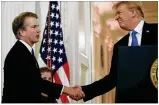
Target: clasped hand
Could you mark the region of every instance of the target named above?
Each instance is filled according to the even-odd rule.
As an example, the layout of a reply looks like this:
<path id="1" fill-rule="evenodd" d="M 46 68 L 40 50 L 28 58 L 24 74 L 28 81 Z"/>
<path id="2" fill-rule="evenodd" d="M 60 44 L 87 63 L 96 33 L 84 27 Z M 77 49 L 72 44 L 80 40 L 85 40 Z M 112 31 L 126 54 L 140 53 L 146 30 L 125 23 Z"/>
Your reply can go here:
<path id="1" fill-rule="evenodd" d="M 69 90 L 68 94 L 70 98 L 77 101 L 85 97 L 85 95 L 83 91 L 82 90 L 81 86 L 75 86 L 73 87 L 69 87 L 69 89 L 67 90 Z"/>

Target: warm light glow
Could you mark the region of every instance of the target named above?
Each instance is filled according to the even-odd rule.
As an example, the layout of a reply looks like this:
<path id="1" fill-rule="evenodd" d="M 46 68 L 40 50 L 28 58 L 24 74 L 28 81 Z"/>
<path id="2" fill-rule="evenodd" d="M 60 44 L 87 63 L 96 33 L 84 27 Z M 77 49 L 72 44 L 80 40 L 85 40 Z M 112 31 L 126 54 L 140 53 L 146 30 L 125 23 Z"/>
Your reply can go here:
<path id="1" fill-rule="evenodd" d="M 110 29 L 113 30 L 120 29 L 120 27 L 117 21 L 116 20 L 111 18 L 111 19 L 106 20 L 106 24 L 109 25 L 110 25 Z"/>
<path id="2" fill-rule="evenodd" d="M 93 4 L 94 6 L 99 8 L 99 14 L 102 14 L 104 12 L 108 12 L 112 11 L 113 2 L 93 2 Z"/>

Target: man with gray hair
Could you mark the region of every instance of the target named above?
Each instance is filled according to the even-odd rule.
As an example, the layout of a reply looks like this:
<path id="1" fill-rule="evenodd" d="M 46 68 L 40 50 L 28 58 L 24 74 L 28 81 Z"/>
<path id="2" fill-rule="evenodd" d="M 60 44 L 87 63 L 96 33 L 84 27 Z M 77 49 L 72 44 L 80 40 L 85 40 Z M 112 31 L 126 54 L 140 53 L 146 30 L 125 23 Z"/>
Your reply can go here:
<path id="1" fill-rule="evenodd" d="M 59 84 L 53 83 L 50 82 L 41 78 L 40 71 L 39 67 L 34 55 L 33 45 L 39 41 L 40 35 L 40 30 L 38 20 L 37 21 L 38 18 L 36 14 L 31 12 L 24 12 L 20 14 L 20 15 L 16 17 L 12 23 L 12 28 L 16 38 L 18 39 L 7 55 L 5 60 L 4 67 L 4 86 L 2 100 L 3 103 L 38 103 L 42 102 L 41 97 L 41 92 L 47 94 L 52 97 L 58 99 L 62 93 L 66 94 L 67 95 L 74 96 L 78 93 L 80 93 L 79 96 L 83 94 L 81 90 L 70 87 L 64 86 Z"/>

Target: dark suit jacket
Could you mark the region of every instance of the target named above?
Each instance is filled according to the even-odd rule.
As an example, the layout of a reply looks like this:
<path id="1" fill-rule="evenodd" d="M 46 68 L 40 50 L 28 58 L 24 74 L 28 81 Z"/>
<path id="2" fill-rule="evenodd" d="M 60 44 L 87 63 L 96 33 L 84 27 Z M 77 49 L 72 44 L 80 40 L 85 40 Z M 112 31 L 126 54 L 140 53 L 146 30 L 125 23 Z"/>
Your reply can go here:
<path id="1" fill-rule="evenodd" d="M 111 65 L 110 73 L 100 80 L 88 85 L 82 86 L 82 90 L 84 91 L 85 95 L 84 101 L 90 100 L 91 99 L 99 95 L 101 95 L 109 91 L 115 87 L 117 83 L 117 61 L 118 47 L 121 46 L 128 46 L 129 34 L 128 34 L 125 36 L 114 45 L 113 54 L 112 58 Z M 144 23 L 143 29 L 141 42 L 141 46 L 144 45 L 158 45 L 158 24 L 150 24 Z M 128 102 L 157 102 L 158 99 L 151 99 L 147 99 L 144 97 L 139 97 L 138 100 L 129 100 L 131 101 L 126 100 L 123 102 L 121 103 Z M 116 102 L 120 102 L 118 100 L 118 97 L 116 97 Z M 150 95 L 152 94 L 148 92 L 145 94 L 150 94 Z M 157 92 L 156 90 L 156 94 L 157 95 Z M 158 97 L 156 96 L 156 98 Z"/>
<path id="2" fill-rule="evenodd" d="M 41 99 L 41 92 L 45 93 L 55 98 L 59 98 L 62 89 L 62 85 L 51 83 L 47 81 L 42 79 L 40 73 L 39 67 L 37 62 L 35 58 L 31 55 L 30 51 L 26 48 L 26 46 L 19 41 L 17 41 L 13 47 L 12 47 L 7 56 L 5 60 L 4 67 L 4 86 L 2 100 L 3 103 L 37 103 L 42 102 Z"/>
<path id="3" fill-rule="evenodd" d="M 42 96 L 42 102 L 45 103 L 58 103 L 55 98 L 53 98 L 49 96 L 48 97 Z"/>

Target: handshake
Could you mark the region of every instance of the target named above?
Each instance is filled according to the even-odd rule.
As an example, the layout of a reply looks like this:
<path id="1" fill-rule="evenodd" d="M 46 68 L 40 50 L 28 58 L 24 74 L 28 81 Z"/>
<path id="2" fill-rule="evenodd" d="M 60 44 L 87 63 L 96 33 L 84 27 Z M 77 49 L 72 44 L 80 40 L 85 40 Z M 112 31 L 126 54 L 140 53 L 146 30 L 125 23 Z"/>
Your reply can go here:
<path id="1" fill-rule="evenodd" d="M 64 86 L 64 88 L 63 93 L 67 95 L 69 95 L 70 98 L 77 101 L 85 97 L 85 95 L 83 91 L 82 90 L 81 86 L 77 86 L 77 85 L 73 87 L 68 87 Z"/>

